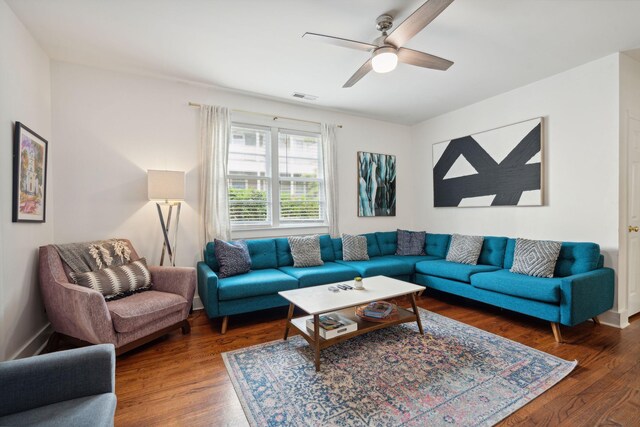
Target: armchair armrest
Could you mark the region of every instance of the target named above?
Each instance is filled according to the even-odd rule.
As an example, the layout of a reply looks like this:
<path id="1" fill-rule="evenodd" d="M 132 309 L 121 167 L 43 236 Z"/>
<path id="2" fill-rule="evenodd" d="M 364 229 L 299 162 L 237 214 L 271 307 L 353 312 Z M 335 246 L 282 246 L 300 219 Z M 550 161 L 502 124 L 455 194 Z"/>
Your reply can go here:
<path id="1" fill-rule="evenodd" d="M 218 296 L 218 277 L 214 271 L 204 262 L 198 262 L 197 267 L 198 292 L 207 314 L 209 318 L 219 317 Z"/>
<path id="2" fill-rule="evenodd" d="M 174 267 L 150 266 L 149 270 L 152 276 L 153 289 L 158 291 L 176 294 L 182 296 L 191 304 L 193 301 L 196 285 L 196 270 L 192 267 Z"/>
<path id="3" fill-rule="evenodd" d="M 614 295 L 614 271 L 609 268 L 600 268 L 589 272 L 570 276 L 562 278 L 561 289 L 561 310 L 560 317 L 562 325 L 572 326 L 594 317 L 613 307 Z"/>
<path id="4" fill-rule="evenodd" d="M 98 345 L 37 356 L 0 363 L 0 416 L 11 414 L 72 399 L 107 393 L 114 393 L 115 387 L 115 350 L 112 344 Z"/>

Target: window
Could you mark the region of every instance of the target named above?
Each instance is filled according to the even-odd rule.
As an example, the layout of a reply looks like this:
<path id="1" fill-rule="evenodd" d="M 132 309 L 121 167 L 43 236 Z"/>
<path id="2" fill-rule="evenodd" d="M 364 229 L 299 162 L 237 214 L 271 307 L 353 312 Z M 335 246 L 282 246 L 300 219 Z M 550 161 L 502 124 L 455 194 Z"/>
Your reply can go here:
<path id="1" fill-rule="evenodd" d="M 267 228 L 285 226 L 316 226 L 325 224 L 325 206 L 321 138 L 319 134 L 278 128 L 238 124 L 233 124 L 231 130 L 231 139 L 229 144 L 228 179 L 230 219 L 233 228 Z"/>

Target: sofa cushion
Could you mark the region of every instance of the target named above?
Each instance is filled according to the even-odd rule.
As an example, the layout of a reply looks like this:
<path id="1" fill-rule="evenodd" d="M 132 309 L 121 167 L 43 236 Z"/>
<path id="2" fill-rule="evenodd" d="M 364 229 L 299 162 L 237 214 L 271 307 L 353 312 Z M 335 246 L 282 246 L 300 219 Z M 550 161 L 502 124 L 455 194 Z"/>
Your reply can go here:
<path id="1" fill-rule="evenodd" d="M 447 253 L 451 236 L 448 234 L 435 234 L 427 233 L 426 236 L 425 249 L 425 253 L 428 255 L 434 256 L 445 259 Z"/>
<path id="2" fill-rule="evenodd" d="M 562 242 L 560 253 L 556 262 L 554 273 L 554 277 L 566 277 L 572 275 L 584 273 L 597 269 L 600 262 L 600 248 L 598 244 L 589 242 Z M 513 261 L 516 239 L 508 239 L 505 256 L 504 269 L 510 269 L 513 265 Z"/>
<path id="3" fill-rule="evenodd" d="M 376 238 L 376 233 L 367 233 L 362 235 L 367 238 L 367 250 L 369 257 L 374 257 L 381 256 L 382 254 Z"/>
<path id="4" fill-rule="evenodd" d="M 513 273 L 505 269 L 493 272 L 487 273 L 481 273 L 471 276 L 471 285 L 477 288 L 491 291 L 522 298 L 549 303 L 560 303 L 560 288 L 562 279 L 558 278 L 542 278 Z"/>
<path id="5" fill-rule="evenodd" d="M 479 256 L 481 252 L 483 241 L 483 236 L 477 236 L 453 234 L 446 257 L 447 261 L 473 265 L 477 264 Z"/>
<path id="6" fill-rule="evenodd" d="M 413 273 L 414 269 L 412 264 L 395 259 L 400 257 L 392 257 L 386 256 L 384 257 L 379 257 L 371 258 L 367 261 L 346 261 L 340 260 L 336 262 L 350 267 L 358 271 L 360 277 L 369 277 L 378 275 L 393 276 L 408 275 Z"/>
<path id="7" fill-rule="evenodd" d="M 111 315 L 114 328 L 117 332 L 123 333 L 138 330 L 148 324 L 159 320 L 173 313 L 183 310 L 188 303 L 186 299 L 179 295 L 170 293 L 150 290 L 146 292 L 129 296 L 125 298 L 107 302 L 107 307 Z"/>
<path id="8" fill-rule="evenodd" d="M 375 232 L 379 248 L 382 255 L 392 255 L 396 253 L 397 247 L 397 241 L 398 239 L 396 231 L 392 231 L 388 232 Z"/>
<path id="9" fill-rule="evenodd" d="M 252 270 L 255 270 L 271 268 L 277 268 L 277 257 L 276 252 L 275 239 L 257 239 L 253 240 L 246 240 L 246 241 L 251 259 L 252 266 Z"/>
<path id="10" fill-rule="evenodd" d="M 470 279 L 473 275 L 478 273 L 496 271 L 500 269 L 499 267 L 479 264 L 477 265 L 463 264 L 439 259 L 437 260 L 418 262 L 415 267 L 417 273 L 419 273 L 469 283 Z"/>
<path id="11" fill-rule="evenodd" d="M 512 272 L 537 277 L 544 277 L 549 278 L 553 277 L 555 266 L 561 247 L 561 242 L 532 240 L 518 238 L 516 241 L 513 264 L 510 270 Z"/>
<path id="12" fill-rule="evenodd" d="M 0 425 L 5 426 L 77 426 L 87 426 L 104 427 L 113 426 L 117 400 L 115 393 L 103 393 L 64 401 L 0 417 Z"/>
<path id="13" fill-rule="evenodd" d="M 369 258 L 367 247 L 367 241 L 366 237 L 362 236 L 356 236 L 342 233 L 342 237 L 343 243 L 342 251 L 343 259 L 347 261 L 359 261 L 368 260 Z"/>
<path id="14" fill-rule="evenodd" d="M 320 243 L 318 235 L 314 235 L 310 236 L 292 236 L 288 238 L 288 240 L 294 262 L 294 267 L 298 268 L 318 266 L 323 265 L 321 257 Z"/>
<path id="15" fill-rule="evenodd" d="M 128 264 L 101 269 L 94 271 L 80 273 L 70 272 L 69 275 L 75 284 L 95 290 L 101 293 L 104 297 L 106 301 L 122 298 L 135 293 L 149 290 L 152 286 L 151 279 L 151 273 L 149 272 L 145 258 L 141 258 Z"/>
<path id="16" fill-rule="evenodd" d="M 331 244 L 332 242 L 333 249 L 335 256 L 335 260 L 342 260 L 343 258 L 343 246 L 342 239 L 340 238 L 331 238 Z"/>
<path id="17" fill-rule="evenodd" d="M 219 265 L 219 270 L 218 277 L 223 278 L 246 273 L 251 270 L 251 260 L 246 242 L 242 240 L 231 242 L 226 242 L 218 239 L 214 239 L 215 247 L 214 246 L 215 255 Z"/>
<path id="18" fill-rule="evenodd" d="M 503 267 L 506 248 L 508 239 L 504 237 L 485 236 L 483 242 L 483 246 L 478 260 L 478 264 L 491 265 L 501 267 Z"/>
<path id="19" fill-rule="evenodd" d="M 249 297 L 275 294 L 280 291 L 295 289 L 298 287 L 298 282 L 295 278 L 276 269 L 264 269 L 260 270 L 253 270 L 246 274 L 218 280 L 218 296 L 219 300 L 231 300 Z"/>
<path id="20" fill-rule="evenodd" d="M 439 258 L 434 256 L 426 255 L 410 255 L 406 256 L 392 255 L 388 255 L 381 258 L 387 258 L 401 262 L 410 265 L 414 270 L 416 263 L 423 261 L 434 260 L 438 260 Z"/>
<path id="21" fill-rule="evenodd" d="M 331 283 L 340 281 L 353 280 L 359 273 L 354 269 L 346 265 L 334 262 L 327 262 L 321 266 L 298 268 L 290 266 L 280 267 L 281 271 L 297 279 L 299 283 L 299 287 L 305 287 Z"/>
<path id="22" fill-rule="evenodd" d="M 287 266 L 293 266 L 293 258 L 291 254 L 291 249 L 287 238 L 277 238 L 275 239 L 277 257 L 278 267 Z M 333 240 L 337 240 L 341 242 L 341 239 L 333 239 L 327 234 L 319 236 L 320 244 L 321 258 L 323 262 L 329 262 L 335 260 Z"/>
<path id="23" fill-rule="evenodd" d="M 426 255 L 424 249 L 426 241 L 426 233 L 423 231 L 410 231 L 397 229 L 398 238 L 397 236 L 398 241 L 396 255 L 405 256 L 415 256 Z"/>

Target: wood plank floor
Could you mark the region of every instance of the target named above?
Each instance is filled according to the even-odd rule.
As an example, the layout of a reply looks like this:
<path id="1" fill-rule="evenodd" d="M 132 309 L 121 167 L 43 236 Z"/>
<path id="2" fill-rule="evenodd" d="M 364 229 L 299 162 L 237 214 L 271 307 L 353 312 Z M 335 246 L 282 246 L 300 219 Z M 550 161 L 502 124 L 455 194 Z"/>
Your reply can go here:
<path id="1" fill-rule="evenodd" d="M 640 426 L 640 318 L 632 319 L 631 325 L 623 330 L 587 322 L 572 328 L 562 327 L 565 344 L 556 344 L 548 323 L 486 305 L 439 293 L 418 298 L 418 306 L 568 360 L 579 360 L 578 368 L 557 385 L 503 421 L 500 425 L 635 426 Z M 192 325 L 191 334 L 186 337 L 177 332 L 117 358 L 116 389 L 118 400 L 115 422 L 116 426 L 157 426 L 177 425 L 200 426 L 247 426 L 245 417 L 219 353 L 281 338 L 287 313 L 285 308 L 231 317 L 227 334 L 220 335 L 220 320 L 209 321 L 203 311 L 194 312 L 190 319 Z"/>

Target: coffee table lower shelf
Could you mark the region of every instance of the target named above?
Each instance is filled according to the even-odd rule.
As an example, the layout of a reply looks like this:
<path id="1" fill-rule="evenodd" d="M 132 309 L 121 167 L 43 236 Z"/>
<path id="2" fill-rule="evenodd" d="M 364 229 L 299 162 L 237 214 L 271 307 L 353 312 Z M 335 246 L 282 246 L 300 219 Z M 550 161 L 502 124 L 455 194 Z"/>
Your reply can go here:
<path id="1" fill-rule="evenodd" d="M 416 314 L 409 310 L 399 307 L 398 306 L 397 317 L 392 320 L 381 322 L 372 322 L 361 318 L 355 314 L 355 307 L 351 307 L 345 309 L 333 311 L 358 324 L 358 329 L 352 332 L 326 339 L 318 335 L 318 342 L 314 338 L 314 331 L 307 329 L 306 324 L 307 320 L 315 318 L 313 315 L 309 315 L 291 319 L 290 324 L 300 331 L 302 336 L 317 353 L 316 370 L 319 370 L 319 350 L 321 350 L 349 339 L 372 331 L 389 327 L 394 325 L 411 322 L 417 322 L 419 326 L 420 332 L 422 334 L 422 326 Z M 287 333 L 286 332 L 285 337 L 286 340 Z"/>

